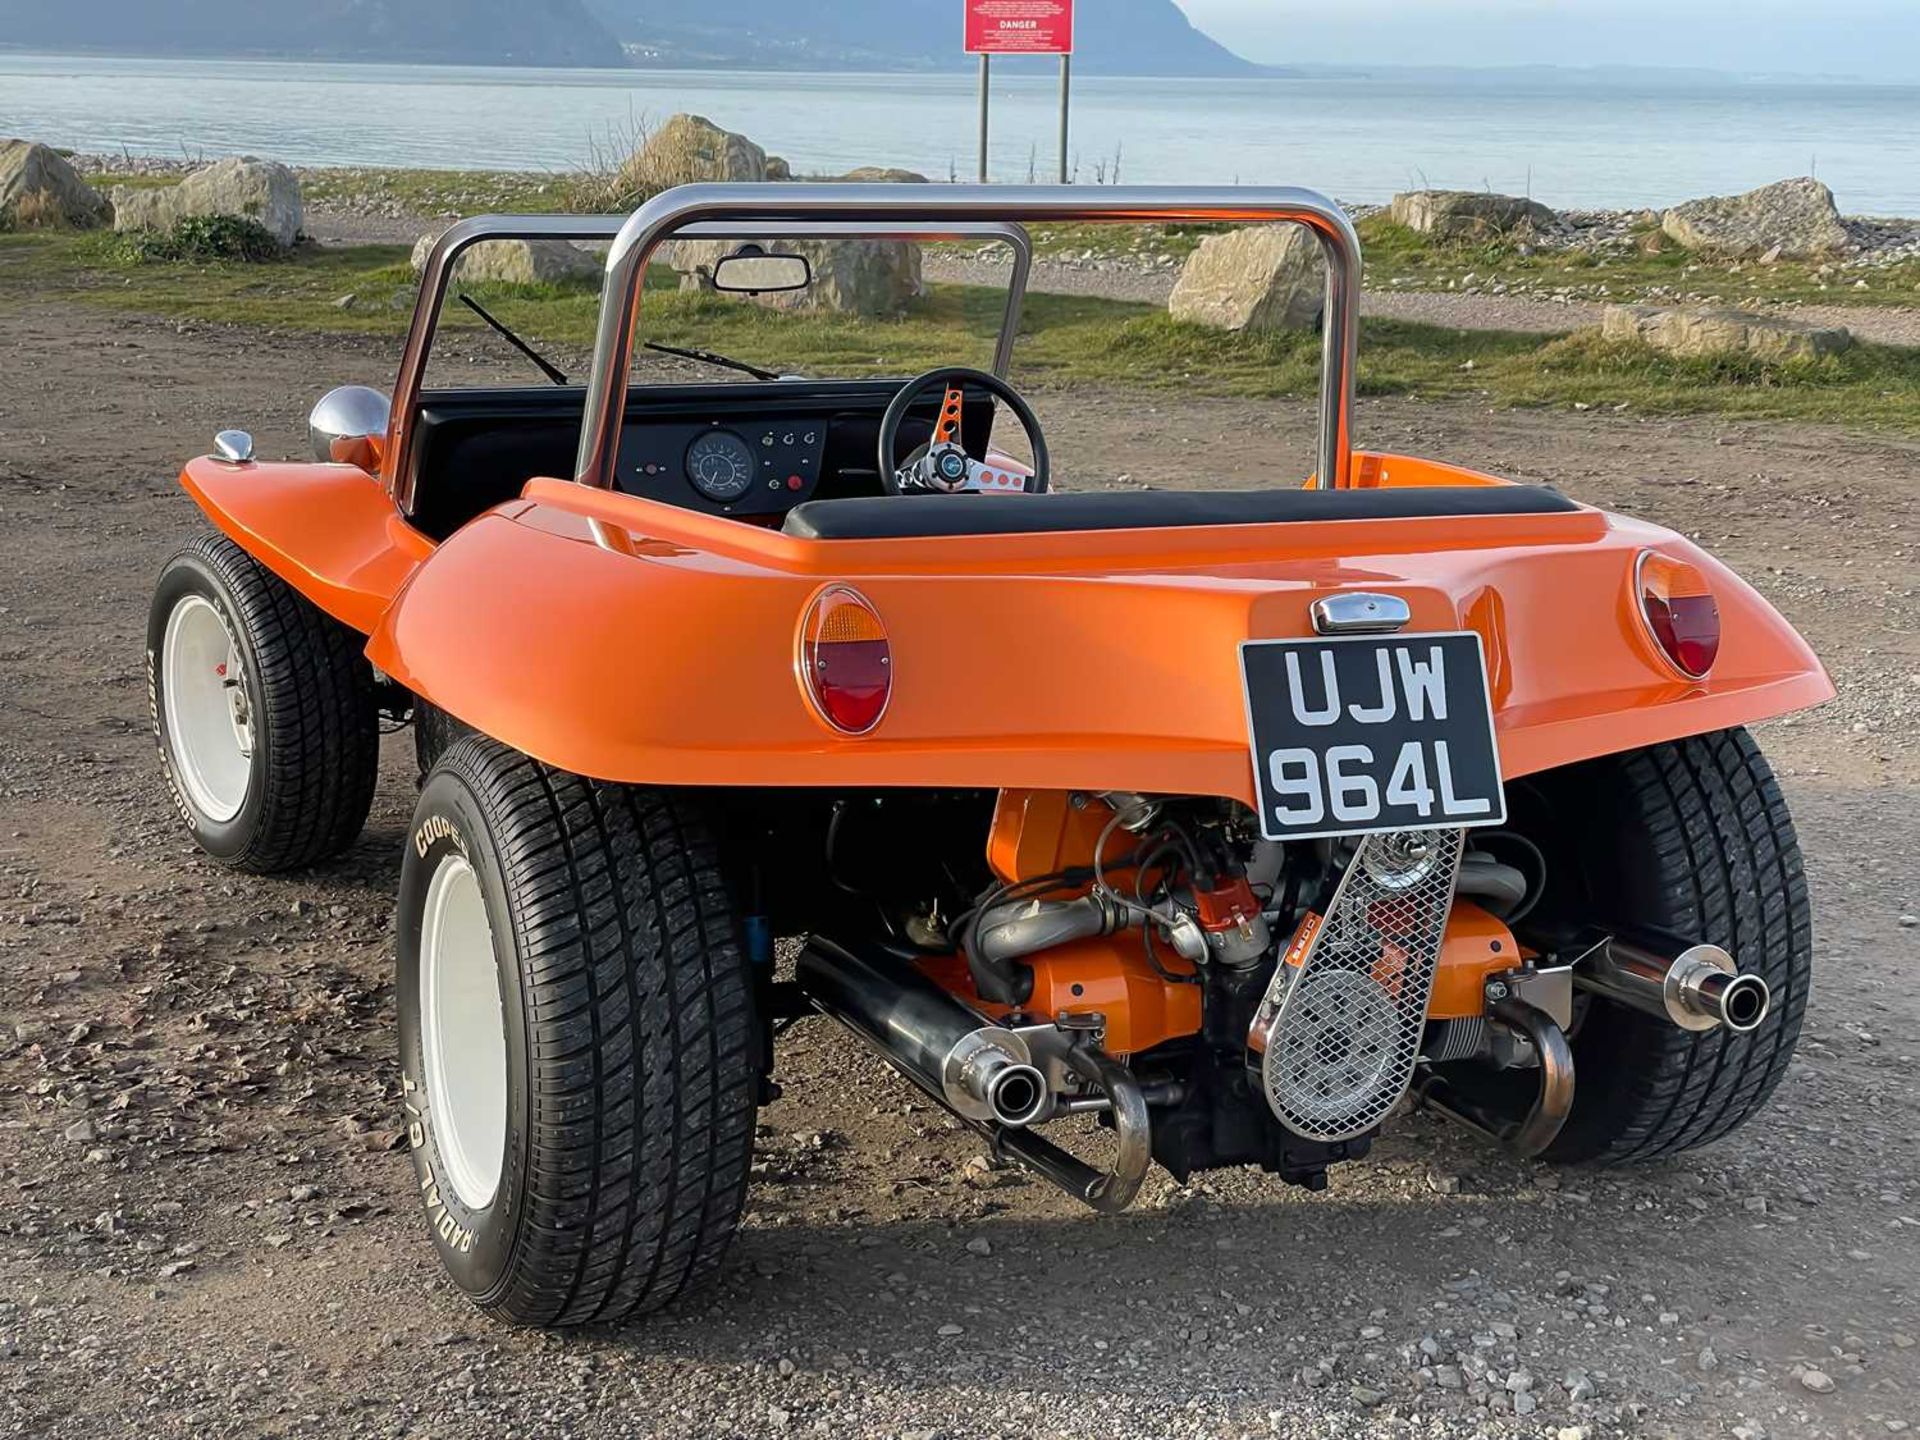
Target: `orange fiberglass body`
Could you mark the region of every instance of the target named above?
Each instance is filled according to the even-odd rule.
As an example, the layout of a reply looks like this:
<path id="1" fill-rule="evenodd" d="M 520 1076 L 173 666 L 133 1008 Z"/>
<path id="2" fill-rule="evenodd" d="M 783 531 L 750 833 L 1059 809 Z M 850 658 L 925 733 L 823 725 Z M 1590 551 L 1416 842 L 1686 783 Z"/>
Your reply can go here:
<path id="1" fill-rule="evenodd" d="M 1474 631 L 1483 641 L 1503 775 L 1511 779 L 1606 753 L 1779 715 L 1829 699 L 1833 689 L 1809 647 L 1762 597 L 1690 542 L 1659 527 L 1585 508 L 1565 514 L 1375 520 L 905 540 L 809 540 L 561 480 L 541 479 L 437 546 L 409 526 L 376 479 L 348 466 L 231 464 L 207 458 L 189 464 L 183 482 L 217 525 L 327 612 L 368 634 L 371 660 L 414 693 L 468 724 L 552 765 L 610 781 L 686 785 L 1036 788 L 1211 794 L 1256 803 L 1235 648 L 1244 640 L 1309 635 L 1308 604 L 1339 590 L 1389 591 L 1408 601 L 1415 631 Z M 816 592 L 834 581 L 854 585 L 884 618 L 895 666 L 891 702 L 879 726 L 860 738 L 836 734 L 811 707 L 795 669 L 800 621 Z M 1644 624 L 1635 587 L 1636 558 L 1647 548 L 1690 562 L 1709 578 L 1722 620 L 1719 656 L 1703 681 L 1677 676 Z M 1379 486 L 1506 483 L 1426 460 L 1360 454 L 1354 472 Z M 1222 656 L 1219 666 L 1193 666 L 1196 653 Z"/>

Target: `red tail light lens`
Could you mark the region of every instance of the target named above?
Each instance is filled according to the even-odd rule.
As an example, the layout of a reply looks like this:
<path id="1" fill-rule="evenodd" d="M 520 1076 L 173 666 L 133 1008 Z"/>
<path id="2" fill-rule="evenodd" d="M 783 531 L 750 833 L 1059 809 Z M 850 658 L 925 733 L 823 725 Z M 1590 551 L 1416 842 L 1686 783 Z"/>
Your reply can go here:
<path id="1" fill-rule="evenodd" d="M 835 585 L 824 589 L 811 603 L 801 626 L 799 663 L 803 687 L 817 712 L 836 730 L 851 736 L 869 733 L 881 720 L 890 698 L 892 674 L 890 648 L 883 622 L 870 602 L 851 587 Z"/>
<path id="2" fill-rule="evenodd" d="M 1691 679 L 1702 679 L 1712 668 L 1720 646 L 1721 628 L 1718 607 L 1704 575 L 1694 566 L 1652 550 L 1642 551 L 1636 568 L 1636 589 L 1641 613 L 1660 651 L 1681 674 Z"/>

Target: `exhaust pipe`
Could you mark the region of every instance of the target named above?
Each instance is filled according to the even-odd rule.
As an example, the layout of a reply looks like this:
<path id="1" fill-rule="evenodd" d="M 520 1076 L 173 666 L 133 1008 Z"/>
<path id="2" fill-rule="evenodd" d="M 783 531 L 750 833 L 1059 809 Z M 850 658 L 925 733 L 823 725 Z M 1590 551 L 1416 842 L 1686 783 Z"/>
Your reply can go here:
<path id="1" fill-rule="evenodd" d="M 888 965 L 816 937 L 799 956 L 796 979 L 811 1002 L 867 1040 L 911 1080 L 963 1118 L 1021 1129 L 1050 1114 L 1053 1096 L 1022 1035 L 990 1025 L 904 959 Z"/>
<path id="2" fill-rule="evenodd" d="M 1111 1212 L 1127 1208 L 1144 1180 L 1151 1161 L 1151 1119 L 1145 1095 L 1131 1073 L 1090 1042 L 1063 1039 L 1047 1062 L 1067 1067 L 1106 1096 L 1115 1139 L 1114 1158 L 1108 1170 L 1097 1170 L 1026 1127 L 1054 1115 L 1057 1099 L 1022 1033 L 989 1024 L 920 971 L 910 958 L 872 947 L 856 949 L 813 936 L 797 958 L 796 982 L 815 1008 L 845 1025 L 936 1101 L 993 1139 L 996 1151 L 1009 1153 L 1094 1209 Z"/>
<path id="3" fill-rule="evenodd" d="M 1702 1033 L 1722 1027 L 1736 1033 L 1751 1033 L 1767 1019 L 1771 1001 L 1769 986 L 1758 974 L 1739 972 L 1729 952 L 1711 944 L 1696 944 L 1670 959 L 1618 939 L 1610 939 L 1587 954 L 1573 971 L 1576 985 L 1688 1030 Z"/>

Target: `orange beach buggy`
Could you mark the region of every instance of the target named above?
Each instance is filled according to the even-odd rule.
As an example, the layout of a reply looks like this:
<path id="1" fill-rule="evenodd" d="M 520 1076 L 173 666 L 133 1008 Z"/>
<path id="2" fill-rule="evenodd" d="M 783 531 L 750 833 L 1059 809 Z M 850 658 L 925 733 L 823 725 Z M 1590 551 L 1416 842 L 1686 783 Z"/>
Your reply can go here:
<path id="1" fill-rule="evenodd" d="M 1810 982 L 1810 923 L 1799 849 L 1776 782 L 1744 727 L 1832 695 L 1811 651 L 1755 591 L 1676 533 L 1442 463 L 1350 447 L 1360 254 L 1343 212 L 1304 190 L 749 185 L 671 190 L 625 221 L 513 217 L 461 223 L 431 253 L 394 395 L 336 390 L 314 412 L 317 463 L 262 463 L 236 431 L 182 477 L 219 532 L 187 546 L 160 576 L 148 638 L 152 717 L 169 780 L 198 843 L 232 867 L 259 873 L 318 863 L 354 841 L 370 810 L 381 716 L 412 716 L 423 777 L 397 900 L 400 1086 L 422 1211 L 446 1269 L 484 1310 L 553 1326 L 648 1312 L 716 1271 L 742 1208 L 758 1107 L 777 1094 L 777 1030 L 815 1011 L 845 1024 L 995 1149 L 1106 1212 L 1127 1206 L 1155 1161 L 1174 1175 L 1247 1164 L 1315 1188 L 1411 1097 L 1526 1155 L 1599 1164 L 1668 1154 L 1721 1137 L 1761 1109 L 1792 1055 Z M 1006 379 L 1035 222 L 1298 222 L 1319 237 L 1328 265 L 1317 473 L 1226 490 L 1052 493 L 1043 423 Z M 940 370 L 903 382 L 774 376 L 726 385 L 648 385 L 630 378 L 647 262 L 670 240 L 720 244 L 712 287 L 767 295 L 816 283 L 807 244 L 849 238 L 998 240 L 1015 250 L 1012 292 L 993 370 Z M 611 242 L 590 379 L 535 389 L 429 390 L 424 365 L 460 255 L 497 237 Z M 993 448 L 1023 429 L 1030 466 Z"/>

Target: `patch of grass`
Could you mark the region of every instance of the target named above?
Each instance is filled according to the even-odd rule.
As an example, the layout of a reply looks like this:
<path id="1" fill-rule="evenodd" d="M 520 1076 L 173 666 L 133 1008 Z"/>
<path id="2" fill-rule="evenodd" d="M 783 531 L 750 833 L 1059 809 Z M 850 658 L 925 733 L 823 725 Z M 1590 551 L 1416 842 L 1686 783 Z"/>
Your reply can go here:
<path id="1" fill-rule="evenodd" d="M 164 318 L 227 322 L 264 328 L 402 335 L 412 309 L 415 286 L 405 247 L 314 248 L 294 252 L 282 264 L 262 265 L 229 259 L 141 262 L 127 253 L 122 236 L 100 231 L 61 235 L 0 236 L 0 299 L 62 300 Z M 348 293 L 357 296 L 354 308 L 342 310 L 335 303 Z"/>
<path id="2" fill-rule="evenodd" d="M 183 216 L 169 231 L 134 231 L 119 236 L 118 245 L 131 260 L 141 264 L 182 262 L 229 261 L 258 264 L 286 258 L 276 238 L 256 221 L 236 216 L 216 215 Z"/>
<path id="3" fill-rule="evenodd" d="M 1208 235 L 1222 233 L 1234 227 L 1226 225 L 1196 224 L 1146 225 L 1101 223 L 1037 225 L 1030 228 L 1036 255 L 1045 258 L 1082 257 L 1090 253 L 1097 258 L 1126 259 L 1170 255 L 1183 263 Z"/>
<path id="4" fill-rule="evenodd" d="M 1372 319 L 1363 328 L 1358 388 L 1362 394 L 1464 399 L 1492 406 L 1572 406 L 1639 413 L 1709 412 L 1920 432 L 1920 350 L 1863 345 L 1811 363 L 1676 359 L 1588 332 L 1560 337 L 1456 330 Z M 48 233 L 0 236 L 0 299 L 56 299 L 172 318 L 201 319 L 283 330 L 383 335 L 398 341 L 409 321 L 416 288 L 403 246 L 312 249 L 267 267 L 226 259 L 133 263 L 109 235 Z M 1312 395 L 1319 379 L 1319 337 L 1299 332 L 1238 336 L 1173 322 L 1158 307 L 1079 296 L 1031 295 L 1016 353 L 1016 380 L 1061 389 L 1076 384 L 1112 385 L 1138 391 L 1259 397 Z M 1005 298 L 990 287 L 937 285 L 903 317 L 873 320 L 837 315 L 799 316 L 716 295 L 679 291 L 670 273 L 655 271 L 642 311 L 641 335 L 814 374 L 910 374 L 945 363 L 986 364 Z M 470 287 L 501 319 L 565 359 L 590 350 L 599 304 L 591 281 L 568 285 Z M 475 317 L 451 306 L 442 321 L 468 350 L 504 353 Z"/>
<path id="5" fill-rule="evenodd" d="M 1771 264 L 1706 260 L 1666 243 L 1659 248 L 1600 253 L 1588 250 L 1539 249 L 1524 255 L 1518 242 L 1440 243 L 1393 223 L 1384 212 L 1359 221 L 1368 289 L 1445 290 L 1471 273 L 1482 291 L 1499 282 L 1531 294 L 1566 290 L 1572 298 L 1634 302 L 1651 299 L 1726 304 L 1786 303 L 1868 306 L 1920 306 L 1920 260 L 1882 267 L 1845 269 L 1817 262 L 1783 261 Z M 1863 279 L 1867 289 L 1854 288 Z"/>

